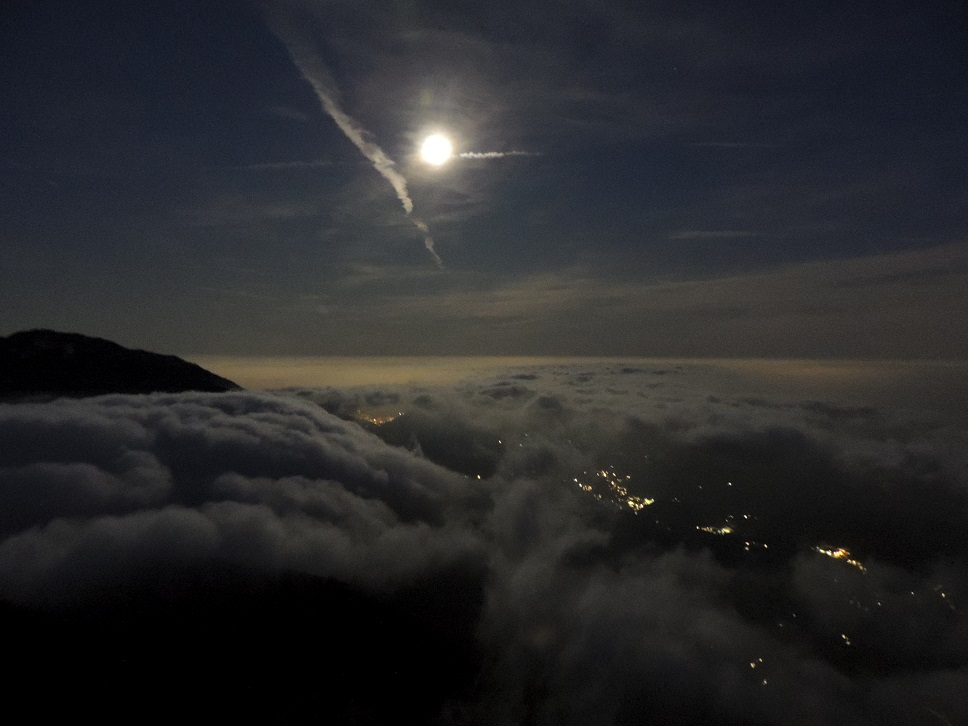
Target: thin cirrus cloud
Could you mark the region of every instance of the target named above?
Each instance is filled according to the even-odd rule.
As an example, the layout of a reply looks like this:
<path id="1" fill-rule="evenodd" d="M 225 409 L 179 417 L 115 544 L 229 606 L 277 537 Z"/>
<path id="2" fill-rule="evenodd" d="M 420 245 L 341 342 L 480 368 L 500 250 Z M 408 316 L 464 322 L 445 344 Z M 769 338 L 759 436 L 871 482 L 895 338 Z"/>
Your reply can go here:
<path id="1" fill-rule="evenodd" d="M 433 320 L 434 335 L 419 352 L 439 355 L 456 349 L 465 354 L 505 354 L 508 349 L 525 354 L 613 354 L 742 357 L 829 357 L 896 360 L 923 358 L 959 360 L 966 352 L 965 340 L 949 333 L 965 320 L 966 301 L 968 244 L 955 244 L 833 261 L 800 263 L 769 270 L 698 280 L 656 280 L 645 283 L 619 276 L 591 276 L 583 267 L 532 275 L 498 285 L 470 276 L 426 294 L 389 294 L 379 280 L 362 279 L 344 292 L 366 301 L 368 316 L 387 332 L 381 350 L 357 331 L 356 320 L 333 318 L 330 339 L 346 341 L 345 352 L 384 353 L 416 338 L 412 320 Z M 705 241 L 718 244 L 731 240 L 716 238 Z"/>
<path id="2" fill-rule="evenodd" d="M 759 236 L 757 233 L 746 230 L 680 230 L 670 235 L 668 239 L 677 240 L 714 240 L 741 239 Z"/>
<path id="3" fill-rule="evenodd" d="M 318 159 L 319 160 L 301 161 L 269 162 L 252 164 L 246 165 L 242 168 L 255 171 L 271 171 L 280 170 L 324 168 L 333 166 L 333 162 L 328 160 Z"/>

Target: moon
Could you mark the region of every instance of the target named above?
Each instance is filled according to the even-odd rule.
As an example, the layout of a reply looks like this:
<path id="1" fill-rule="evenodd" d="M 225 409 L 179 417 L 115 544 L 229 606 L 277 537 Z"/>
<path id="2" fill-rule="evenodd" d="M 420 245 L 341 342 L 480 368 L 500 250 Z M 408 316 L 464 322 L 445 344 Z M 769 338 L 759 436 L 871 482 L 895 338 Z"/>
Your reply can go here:
<path id="1" fill-rule="evenodd" d="M 423 161 L 434 166 L 440 166 L 447 162 L 451 157 L 453 153 L 453 145 L 449 139 L 441 134 L 433 134 L 425 138 L 420 149 L 420 156 Z"/>

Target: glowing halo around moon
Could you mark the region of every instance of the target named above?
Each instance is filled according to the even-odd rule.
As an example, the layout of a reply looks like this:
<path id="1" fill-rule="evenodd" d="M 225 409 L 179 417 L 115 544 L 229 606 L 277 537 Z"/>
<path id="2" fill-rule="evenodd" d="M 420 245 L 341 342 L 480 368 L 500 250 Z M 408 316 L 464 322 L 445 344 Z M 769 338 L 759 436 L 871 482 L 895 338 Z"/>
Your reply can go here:
<path id="1" fill-rule="evenodd" d="M 420 149 L 420 157 L 424 162 L 434 166 L 440 166 L 447 162 L 453 155 L 453 145 L 449 139 L 441 134 L 432 134 L 424 139 Z"/>

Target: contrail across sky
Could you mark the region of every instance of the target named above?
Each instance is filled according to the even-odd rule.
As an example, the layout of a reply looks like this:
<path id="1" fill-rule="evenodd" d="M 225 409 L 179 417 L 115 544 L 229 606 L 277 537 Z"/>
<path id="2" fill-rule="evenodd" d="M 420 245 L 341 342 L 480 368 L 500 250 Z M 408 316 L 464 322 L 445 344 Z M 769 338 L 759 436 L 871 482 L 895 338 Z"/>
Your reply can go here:
<path id="1" fill-rule="evenodd" d="M 540 156 L 540 154 L 535 152 L 519 151 L 509 151 L 505 152 L 490 151 L 486 152 L 463 152 L 457 155 L 461 158 L 474 159 L 485 159 L 500 158 L 516 156 Z"/>
<path id="2" fill-rule="evenodd" d="M 285 46 L 294 63 L 314 90 L 325 112 L 329 115 L 344 134 L 372 164 L 375 169 L 391 184 L 406 213 L 417 228 L 423 233 L 425 246 L 438 266 L 442 267 L 442 260 L 436 252 L 427 224 L 413 215 L 413 203 L 408 191 L 406 178 L 395 168 L 393 160 L 375 143 L 369 140 L 363 127 L 342 109 L 338 101 L 339 94 L 335 83 L 327 68 L 313 48 L 305 33 L 280 12 L 271 10 L 267 13 L 271 30 Z"/>

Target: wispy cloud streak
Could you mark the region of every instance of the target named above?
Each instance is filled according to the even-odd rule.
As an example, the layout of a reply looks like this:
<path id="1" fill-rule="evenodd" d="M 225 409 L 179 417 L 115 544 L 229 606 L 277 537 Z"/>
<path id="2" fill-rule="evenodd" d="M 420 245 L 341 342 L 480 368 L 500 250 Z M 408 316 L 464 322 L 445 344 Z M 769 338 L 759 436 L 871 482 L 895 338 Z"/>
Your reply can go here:
<path id="1" fill-rule="evenodd" d="M 406 213 L 414 224 L 425 236 L 425 245 L 439 267 L 442 262 L 434 247 L 434 243 L 427 224 L 413 216 L 413 202 L 409 194 L 406 178 L 395 168 L 395 163 L 378 145 L 368 138 L 369 134 L 358 122 L 343 110 L 338 101 L 339 93 L 331 74 L 314 49 L 305 31 L 296 25 L 286 13 L 276 7 L 267 12 L 270 28 L 286 48 L 294 63 L 315 92 L 325 112 L 329 115 L 344 134 L 371 163 L 374 167 L 392 186 Z"/>
<path id="2" fill-rule="evenodd" d="M 675 240 L 717 240 L 740 239 L 758 236 L 756 233 L 748 230 L 680 230 L 670 235 L 668 239 Z"/>

